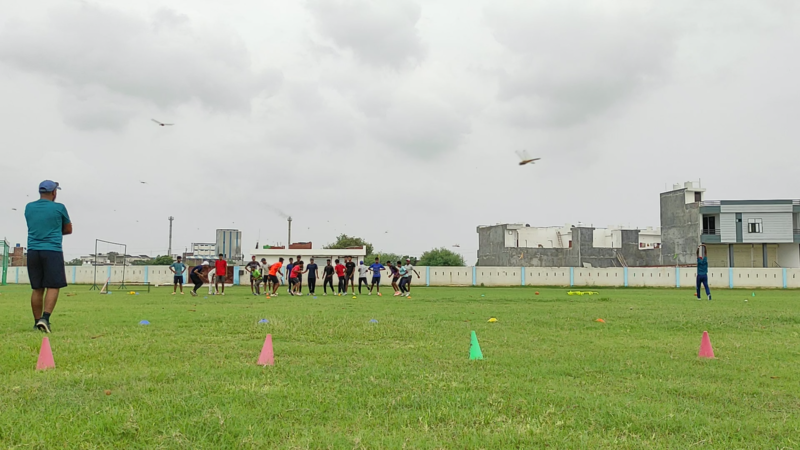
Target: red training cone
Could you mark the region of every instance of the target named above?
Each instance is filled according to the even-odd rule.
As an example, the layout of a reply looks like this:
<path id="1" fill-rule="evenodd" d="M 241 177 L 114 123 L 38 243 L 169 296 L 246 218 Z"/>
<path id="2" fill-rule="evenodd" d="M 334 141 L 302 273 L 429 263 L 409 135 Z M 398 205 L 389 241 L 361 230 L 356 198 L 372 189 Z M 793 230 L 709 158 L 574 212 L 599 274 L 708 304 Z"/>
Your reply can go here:
<path id="1" fill-rule="evenodd" d="M 272 341 L 271 334 L 267 334 L 261 353 L 258 360 L 258 365 L 266 366 L 267 365 L 274 365 L 274 357 Z"/>
<path id="2" fill-rule="evenodd" d="M 36 370 L 44 370 L 48 369 L 55 368 L 54 360 L 51 348 L 48 337 L 43 337 L 43 340 L 38 359 L 36 367 Z"/>
<path id="3" fill-rule="evenodd" d="M 709 336 L 707 331 L 704 331 L 702 337 L 701 344 L 699 352 L 698 357 L 703 358 L 715 358 Z"/>

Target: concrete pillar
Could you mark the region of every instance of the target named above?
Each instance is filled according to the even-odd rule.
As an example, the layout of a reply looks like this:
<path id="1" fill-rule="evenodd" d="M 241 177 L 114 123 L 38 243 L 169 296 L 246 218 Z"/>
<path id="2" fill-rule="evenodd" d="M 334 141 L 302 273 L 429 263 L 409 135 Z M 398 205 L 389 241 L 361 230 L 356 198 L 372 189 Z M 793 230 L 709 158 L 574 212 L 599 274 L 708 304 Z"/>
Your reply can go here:
<path id="1" fill-rule="evenodd" d="M 733 244 L 728 244 L 728 267 L 730 268 L 735 267 L 734 261 L 734 257 Z"/>
<path id="2" fill-rule="evenodd" d="M 763 242 L 762 247 L 762 255 L 763 263 L 762 267 L 764 268 L 768 268 L 769 267 L 768 260 L 768 255 L 767 244 Z"/>

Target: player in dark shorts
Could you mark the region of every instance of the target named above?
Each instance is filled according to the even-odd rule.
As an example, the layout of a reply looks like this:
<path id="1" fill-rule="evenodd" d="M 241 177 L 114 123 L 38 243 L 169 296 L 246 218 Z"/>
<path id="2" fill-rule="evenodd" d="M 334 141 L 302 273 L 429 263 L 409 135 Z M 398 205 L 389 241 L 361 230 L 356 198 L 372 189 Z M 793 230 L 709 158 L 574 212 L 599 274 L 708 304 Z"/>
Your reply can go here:
<path id="1" fill-rule="evenodd" d="M 177 256 L 177 261 L 170 266 L 170 270 L 174 273 L 173 280 L 173 294 L 174 296 L 179 286 L 180 288 L 181 295 L 183 295 L 183 274 L 186 270 L 186 265 L 182 261 L 181 256 Z"/>
<path id="2" fill-rule="evenodd" d="M 60 188 L 57 182 L 46 180 L 39 184 L 40 199 L 26 205 L 25 214 L 28 231 L 28 244 L 27 267 L 32 292 L 31 297 L 31 307 L 34 318 L 35 328 L 47 333 L 51 333 L 50 317 L 57 303 L 60 289 L 67 286 L 62 245 L 63 236 L 72 234 L 72 223 L 64 205 L 56 202 L 57 192 Z"/>
<path id="3" fill-rule="evenodd" d="M 400 276 L 398 268 L 391 261 L 387 261 L 386 266 L 390 267 L 389 268 L 391 279 L 391 284 L 395 292 L 394 296 L 399 296 L 400 294 L 398 283 Z"/>
<path id="4" fill-rule="evenodd" d="M 314 262 L 314 258 L 310 258 L 310 263 L 304 267 L 307 267 L 303 273 L 308 273 L 308 281 L 309 295 L 315 295 L 316 280 L 318 277 L 318 265 Z"/>
<path id="5" fill-rule="evenodd" d="M 298 295 L 299 283 L 299 276 L 303 269 L 303 262 L 300 260 L 293 265 L 289 280 L 291 289 L 291 295 Z"/>
<path id="6" fill-rule="evenodd" d="M 327 295 L 327 287 L 330 286 L 332 293 L 335 295 L 334 287 L 332 282 L 334 273 L 334 268 L 331 263 L 331 259 L 327 259 L 326 265 L 323 269 L 323 288 L 324 292 L 323 295 Z"/>
<path id="7" fill-rule="evenodd" d="M 356 265 L 352 260 L 353 257 L 347 256 L 345 266 L 345 283 L 344 292 L 346 295 L 348 286 L 352 289 L 352 294 L 355 295 L 355 287 L 354 276 Z"/>
<path id="8" fill-rule="evenodd" d="M 298 281 L 299 283 L 297 293 L 294 295 L 302 295 L 302 291 L 303 279 L 302 275 L 303 273 L 301 270 L 298 275 Z M 301 262 L 301 255 L 298 255 L 296 260 L 297 262 Z M 305 263 L 303 262 L 304 267 L 305 267 Z"/>
<path id="9" fill-rule="evenodd" d="M 268 271 L 270 280 L 272 284 L 272 292 L 267 291 L 266 297 L 269 298 L 271 294 L 273 296 L 278 296 L 277 291 L 280 285 L 280 282 L 278 277 L 279 273 L 282 277 L 282 271 L 280 270 L 283 264 L 284 259 L 280 257 L 278 262 L 270 266 Z"/>
<path id="10" fill-rule="evenodd" d="M 257 295 L 256 292 L 257 289 L 256 284 L 261 282 L 260 276 L 258 280 L 253 276 L 253 271 L 259 269 L 260 269 L 260 264 L 256 260 L 256 256 L 252 256 L 250 262 L 245 266 L 245 270 L 250 274 L 250 278 L 251 292 L 253 295 Z"/>
<path id="11" fill-rule="evenodd" d="M 371 295 L 373 288 L 376 288 L 378 296 L 381 296 L 380 291 L 381 271 L 386 270 L 384 266 L 379 262 L 379 258 L 376 256 L 374 263 L 370 265 L 369 270 L 373 273 L 372 282 L 369 289 L 369 295 Z"/>
<path id="12" fill-rule="evenodd" d="M 270 280 L 269 276 L 268 271 L 269 266 L 265 258 L 260 259 L 261 265 L 261 273 L 265 291 L 268 295 L 271 289 Z"/>

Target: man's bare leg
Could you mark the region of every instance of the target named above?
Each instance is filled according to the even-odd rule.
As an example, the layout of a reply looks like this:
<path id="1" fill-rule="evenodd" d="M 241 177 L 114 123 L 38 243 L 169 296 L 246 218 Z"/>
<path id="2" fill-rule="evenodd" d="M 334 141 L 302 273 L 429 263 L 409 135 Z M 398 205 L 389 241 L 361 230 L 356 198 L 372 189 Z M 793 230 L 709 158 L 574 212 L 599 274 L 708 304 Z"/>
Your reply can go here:
<path id="1" fill-rule="evenodd" d="M 43 312 L 43 306 L 45 289 L 37 289 L 32 291 L 31 300 L 32 312 L 36 323 L 41 317 Z"/>

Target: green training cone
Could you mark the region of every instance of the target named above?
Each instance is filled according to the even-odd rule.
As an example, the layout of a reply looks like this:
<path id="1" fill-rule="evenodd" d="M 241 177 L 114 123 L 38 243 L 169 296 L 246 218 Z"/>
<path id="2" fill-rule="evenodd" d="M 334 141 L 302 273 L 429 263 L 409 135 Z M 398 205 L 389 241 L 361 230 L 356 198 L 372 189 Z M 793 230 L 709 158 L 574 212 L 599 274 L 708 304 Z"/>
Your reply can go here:
<path id="1" fill-rule="evenodd" d="M 478 341 L 475 331 L 471 331 L 471 337 L 470 354 L 469 356 L 470 360 L 482 360 L 483 356 Z"/>

